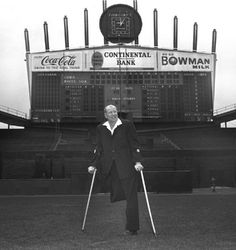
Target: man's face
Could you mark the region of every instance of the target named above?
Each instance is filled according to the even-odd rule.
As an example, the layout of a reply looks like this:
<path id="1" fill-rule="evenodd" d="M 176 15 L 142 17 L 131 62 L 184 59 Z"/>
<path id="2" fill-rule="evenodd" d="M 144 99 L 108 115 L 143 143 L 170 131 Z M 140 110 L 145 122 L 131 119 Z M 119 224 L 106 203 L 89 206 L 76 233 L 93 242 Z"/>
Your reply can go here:
<path id="1" fill-rule="evenodd" d="M 117 110 L 115 106 L 110 105 L 110 106 L 107 107 L 105 113 L 105 118 L 110 122 L 116 122 L 118 118 L 118 114 Z"/>

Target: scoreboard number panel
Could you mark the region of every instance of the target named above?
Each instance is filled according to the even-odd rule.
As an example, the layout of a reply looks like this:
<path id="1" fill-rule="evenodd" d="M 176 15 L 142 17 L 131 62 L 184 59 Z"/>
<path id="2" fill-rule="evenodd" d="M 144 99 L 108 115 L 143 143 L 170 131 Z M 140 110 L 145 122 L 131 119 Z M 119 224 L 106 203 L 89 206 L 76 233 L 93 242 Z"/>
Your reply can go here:
<path id="1" fill-rule="evenodd" d="M 103 110 L 105 105 L 109 104 L 113 104 L 117 106 L 119 111 L 127 113 L 132 113 L 132 117 L 138 121 L 145 119 L 152 119 L 152 121 L 174 122 L 179 121 L 197 121 L 206 122 L 211 121 L 213 108 L 212 103 L 211 73 L 201 72 L 115 72 L 37 72 L 33 73 L 32 95 L 32 119 L 36 122 L 51 122 L 59 119 L 62 121 L 68 121 L 89 119 L 93 121 L 101 121 L 103 118 Z"/>

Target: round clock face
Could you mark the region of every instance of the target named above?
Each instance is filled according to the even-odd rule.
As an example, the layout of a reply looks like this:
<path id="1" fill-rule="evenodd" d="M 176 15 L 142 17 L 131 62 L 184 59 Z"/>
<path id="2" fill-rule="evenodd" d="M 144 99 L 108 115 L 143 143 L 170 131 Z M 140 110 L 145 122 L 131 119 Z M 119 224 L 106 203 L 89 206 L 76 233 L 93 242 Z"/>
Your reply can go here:
<path id="1" fill-rule="evenodd" d="M 105 39 L 113 43 L 129 43 L 135 40 L 138 36 L 141 30 L 142 26 L 142 22 L 141 18 L 139 14 L 135 9 L 128 5 L 120 4 L 116 4 L 118 5 L 113 5 L 106 9 L 101 16 L 100 21 L 100 29 Z"/>

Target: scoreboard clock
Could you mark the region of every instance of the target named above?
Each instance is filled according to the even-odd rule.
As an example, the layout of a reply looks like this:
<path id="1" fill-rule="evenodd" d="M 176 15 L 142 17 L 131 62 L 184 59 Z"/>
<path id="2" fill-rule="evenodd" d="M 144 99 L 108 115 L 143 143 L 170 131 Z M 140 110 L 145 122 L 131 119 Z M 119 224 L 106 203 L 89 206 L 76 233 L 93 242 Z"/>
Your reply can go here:
<path id="1" fill-rule="evenodd" d="M 113 43 L 129 43 L 135 40 L 138 36 L 141 30 L 142 26 L 142 21 L 140 16 L 138 12 L 132 7 L 128 5 L 120 4 L 116 4 L 118 5 L 113 5 L 106 9 L 103 13 L 100 18 L 100 29 L 105 39 Z"/>

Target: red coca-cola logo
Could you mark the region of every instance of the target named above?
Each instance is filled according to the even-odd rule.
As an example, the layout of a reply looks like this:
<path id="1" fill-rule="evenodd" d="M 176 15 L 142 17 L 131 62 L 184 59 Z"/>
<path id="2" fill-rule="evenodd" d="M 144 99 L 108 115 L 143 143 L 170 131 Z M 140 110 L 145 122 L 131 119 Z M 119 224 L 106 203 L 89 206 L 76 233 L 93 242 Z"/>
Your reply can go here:
<path id="1" fill-rule="evenodd" d="M 41 62 L 41 65 L 46 66 L 52 65 L 57 66 L 74 66 L 76 62 L 75 58 L 77 57 L 73 56 L 69 56 L 55 57 L 53 57 L 47 56 L 43 58 Z"/>

